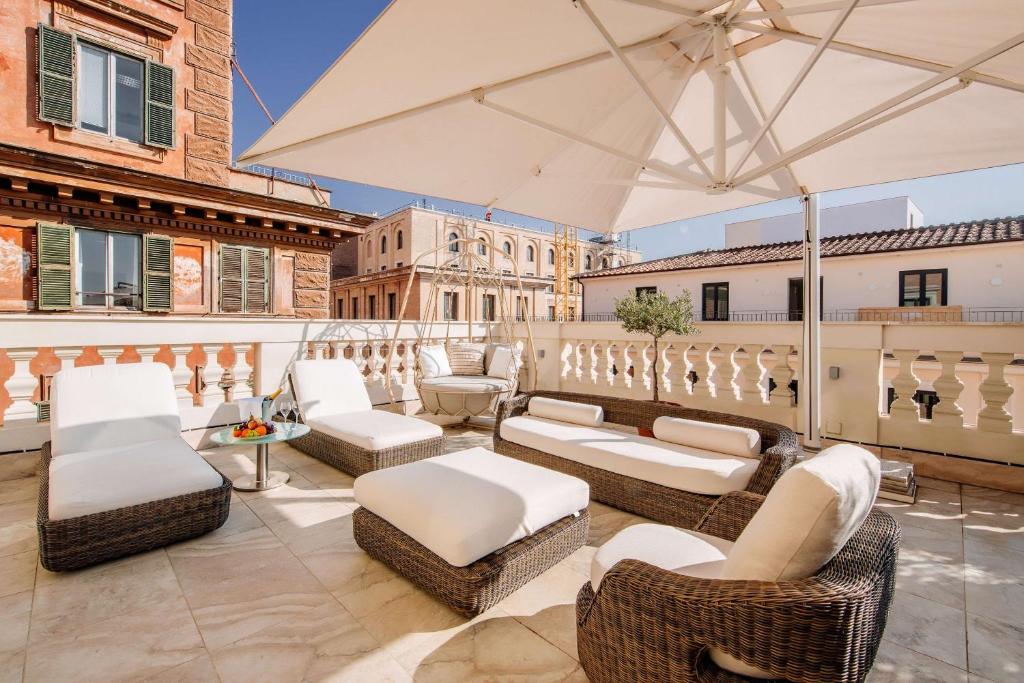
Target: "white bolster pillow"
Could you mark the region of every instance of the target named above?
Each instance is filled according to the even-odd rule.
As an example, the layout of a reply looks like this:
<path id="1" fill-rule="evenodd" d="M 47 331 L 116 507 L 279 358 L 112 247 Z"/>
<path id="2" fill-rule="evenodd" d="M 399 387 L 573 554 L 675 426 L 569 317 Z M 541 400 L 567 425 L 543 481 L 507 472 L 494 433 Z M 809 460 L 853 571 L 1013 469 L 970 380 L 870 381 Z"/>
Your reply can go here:
<path id="1" fill-rule="evenodd" d="M 653 433 L 657 439 L 681 445 L 743 457 L 755 457 L 760 453 L 761 439 L 759 432 L 754 429 L 667 416 L 663 416 L 656 419 L 653 424 Z"/>
<path id="2" fill-rule="evenodd" d="M 600 427 L 603 423 L 603 408 L 598 406 L 543 397 L 534 397 L 529 400 L 528 409 L 529 414 L 538 417 L 592 427 Z"/>

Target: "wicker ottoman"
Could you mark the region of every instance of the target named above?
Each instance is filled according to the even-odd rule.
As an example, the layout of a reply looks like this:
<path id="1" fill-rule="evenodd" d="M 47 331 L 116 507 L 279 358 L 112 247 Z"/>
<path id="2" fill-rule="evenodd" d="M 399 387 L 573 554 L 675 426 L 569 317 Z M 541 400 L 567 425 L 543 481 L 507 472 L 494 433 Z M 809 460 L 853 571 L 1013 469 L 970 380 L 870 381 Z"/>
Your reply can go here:
<path id="1" fill-rule="evenodd" d="M 589 487 L 580 479 L 499 455 L 483 448 L 474 448 L 365 474 L 355 480 L 355 499 L 361 506 L 353 516 L 356 543 L 368 553 L 463 615 L 472 616 L 480 614 L 584 545 L 589 527 Z"/>

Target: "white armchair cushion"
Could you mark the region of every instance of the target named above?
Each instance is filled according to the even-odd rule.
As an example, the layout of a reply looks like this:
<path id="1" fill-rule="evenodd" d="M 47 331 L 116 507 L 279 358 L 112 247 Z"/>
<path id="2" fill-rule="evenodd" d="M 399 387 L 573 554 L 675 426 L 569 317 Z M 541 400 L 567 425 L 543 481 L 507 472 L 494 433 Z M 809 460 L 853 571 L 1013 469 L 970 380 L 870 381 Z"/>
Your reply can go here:
<path id="1" fill-rule="evenodd" d="M 451 376 L 453 374 L 445 347 L 442 345 L 429 345 L 421 347 L 418 357 L 421 372 L 424 379 L 429 379 L 437 377 Z"/>
<path id="2" fill-rule="evenodd" d="M 580 479 L 504 456 L 477 447 L 364 474 L 355 480 L 354 495 L 357 502 L 405 533 L 453 566 L 466 566 L 504 546 L 531 535 L 552 523 L 586 508 L 589 503 L 589 486 Z"/>
<path id="3" fill-rule="evenodd" d="M 528 406 L 528 411 L 530 415 L 557 421 L 591 427 L 600 427 L 603 423 L 603 407 L 581 403 L 560 400 L 544 397 L 536 396 L 530 399 Z"/>
<path id="4" fill-rule="evenodd" d="M 448 359 L 452 375 L 471 376 L 480 376 L 485 374 L 485 368 L 484 361 L 486 344 L 480 343 L 459 342 L 451 344 L 451 352 Z"/>
<path id="5" fill-rule="evenodd" d="M 68 519 L 212 489 L 222 485 L 223 478 L 178 435 L 171 438 L 74 453 L 52 458 L 49 468 L 48 508 L 50 520 Z"/>
<path id="6" fill-rule="evenodd" d="M 515 349 L 510 345 L 489 345 L 493 346 L 487 366 L 486 374 L 491 377 L 509 380 L 513 380 L 517 377 L 522 364 L 520 348 Z"/>
<path id="7" fill-rule="evenodd" d="M 50 426 L 52 455 L 58 457 L 67 454 L 169 438 L 180 438 L 181 424 L 171 371 L 163 363 L 154 362 L 80 367 L 62 370 L 54 376 L 51 392 L 51 415 Z"/>
<path id="8" fill-rule="evenodd" d="M 395 447 L 442 436 L 443 432 L 441 427 L 418 418 L 381 410 L 368 410 L 364 411 L 314 417 L 306 421 L 311 428 L 366 450 L 378 450 Z"/>
<path id="9" fill-rule="evenodd" d="M 761 440 L 759 432 L 754 429 L 667 416 L 663 416 L 656 419 L 653 424 L 653 433 L 657 439 L 682 445 L 744 457 L 757 457 L 760 452 Z"/>
<path id="10" fill-rule="evenodd" d="M 625 559 L 634 559 L 673 572 L 699 578 L 719 578 L 726 557 L 733 544 L 729 541 L 694 531 L 686 531 L 665 525 L 647 523 L 634 525 L 622 530 L 599 548 L 592 561 L 591 568 L 591 586 L 597 591 L 605 575 L 619 562 Z"/>
<path id="11" fill-rule="evenodd" d="M 332 359 L 302 360 L 294 362 L 291 372 L 291 379 L 296 399 L 305 422 L 324 416 L 366 411 L 372 410 L 372 405 L 365 387 L 363 376 L 353 361 L 346 359 Z"/>

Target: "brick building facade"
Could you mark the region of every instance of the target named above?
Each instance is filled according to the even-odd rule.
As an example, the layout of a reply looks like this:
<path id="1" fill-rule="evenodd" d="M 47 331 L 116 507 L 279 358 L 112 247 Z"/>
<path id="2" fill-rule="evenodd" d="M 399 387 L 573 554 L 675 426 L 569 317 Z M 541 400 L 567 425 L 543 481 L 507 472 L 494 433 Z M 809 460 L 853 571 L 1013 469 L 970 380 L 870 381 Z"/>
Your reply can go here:
<path id="1" fill-rule="evenodd" d="M 275 176 L 231 167 L 231 0 L 7 0 L 0 15 L 0 88 L 6 103 L 0 114 L 0 312 L 69 312 L 144 311 L 155 314 L 212 314 L 329 317 L 330 253 L 338 243 L 362 232 L 372 218 L 330 208 L 328 193 Z"/>

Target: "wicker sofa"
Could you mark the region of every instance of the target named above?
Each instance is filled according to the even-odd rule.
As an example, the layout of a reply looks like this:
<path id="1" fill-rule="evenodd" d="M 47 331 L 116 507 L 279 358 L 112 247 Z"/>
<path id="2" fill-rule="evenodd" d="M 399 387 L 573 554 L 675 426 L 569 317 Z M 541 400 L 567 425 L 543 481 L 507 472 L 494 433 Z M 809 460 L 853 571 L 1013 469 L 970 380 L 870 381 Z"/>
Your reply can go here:
<path id="1" fill-rule="evenodd" d="M 663 523 L 686 528 L 694 528 L 714 502 L 727 490 L 714 495 L 698 493 L 611 471 L 516 442 L 507 421 L 526 416 L 531 398 L 540 397 L 598 406 L 602 409 L 604 422 L 651 430 L 657 417 L 667 416 L 752 429 L 760 435 L 760 451 L 748 473 L 750 478 L 740 478 L 738 488 L 751 493 L 766 494 L 781 474 L 795 462 L 799 449 L 797 438 L 792 430 L 770 422 L 720 413 L 686 408 L 672 404 L 565 392 L 537 391 L 519 395 L 500 404 L 494 432 L 494 451 L 578 477 L 590 484 L 592 499 Z M 626 438 L 622 432 L 603 427 L 604 432 L 617 438 Z M 632 437 L 638 444 L 649 445 L 657 440 Z M 593 429 L 584 436 L 596 436 Z"/>
<path id="2" fill-rule="evenodd" d="M 579 591 L 576 606 L 579 659 L 590 680 L 596 683 L 683 681 L 747 681 L 764 680 L 856 682 L 865 680 L 877 653 L 893 595 L 901 529 L 890 515 L 871 508 L 875 493 L 842 481 L 837 487 L 814 485 L 801 464 L 790 472 L 805 479 L 784 478 L 768 497 L 739 491 L 719 498 L 692 533 L 660 525 L 636 525 L 621 532 L 598 550 L 589 582 Z M 874 461 L 874 487 L 877 492 L 877 462 L 871 454 L 849 452 L 856 446 L 843 445 L 831 460 L 845 470 L 851 463 L 863 472 Z M 847 500 L 833 504 L 827 498 Z"/>
<path id="3" fill-rule="evenodd" d="M 444 435 L 441 427 L 417 418 L 373 408 L 361 374 L 353 361 L 339 358 L 295 361 L 290 372 L 290 382 L 304 422 L 312 429 L 308 435 L 293 440 L 289 443 L 301 451 L 353 476 L 442 454 L 444 450 Z"/>
<path id="4" fill-rule="evenodd" d="M 181 439 L 181 426 L 173 382 L 169 369 L 161 362 L 75 368 L 61 371 L 54 378 L 51 395 L 51 439 L 41 447 L 37 525 L 41 565 L 51 571 L 71 570 L 163 546 L 207 533 L 223 525 L 229 514 L 231 483 Z"/>

